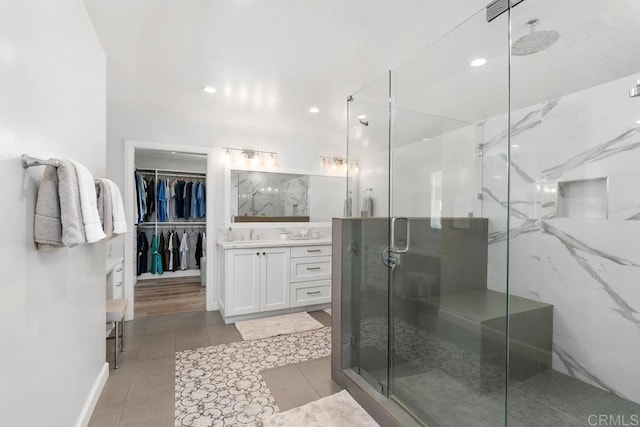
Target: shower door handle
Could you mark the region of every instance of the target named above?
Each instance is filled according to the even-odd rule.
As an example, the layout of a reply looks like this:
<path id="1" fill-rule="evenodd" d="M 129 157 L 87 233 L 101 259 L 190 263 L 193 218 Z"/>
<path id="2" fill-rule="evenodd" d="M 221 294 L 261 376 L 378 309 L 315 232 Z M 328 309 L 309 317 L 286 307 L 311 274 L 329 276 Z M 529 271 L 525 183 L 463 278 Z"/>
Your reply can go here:
<path id="1" fill-rule="evenodd" d="M 390 251 L 394 253 L 408 253 L 410 246 L 410 223 L 409 218 L 405 217 L 392 217 L 391 222 Z M 406 238 L 402 247 L 396 246 L 396 225 L 397 221 L 405 223 L 405 234 Z"/>

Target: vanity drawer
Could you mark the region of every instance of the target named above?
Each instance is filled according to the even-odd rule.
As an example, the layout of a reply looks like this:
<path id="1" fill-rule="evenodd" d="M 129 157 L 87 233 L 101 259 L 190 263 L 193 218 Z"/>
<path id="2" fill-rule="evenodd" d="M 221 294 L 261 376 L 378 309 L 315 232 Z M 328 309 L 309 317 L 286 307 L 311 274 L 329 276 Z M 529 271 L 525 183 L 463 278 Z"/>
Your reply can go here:
<path id="1" fill-rule="evenodd" d="M 325 256 L 323 257 L 315 257 L 295 258 L 291 259 L 291 282 L 313 281 L 327 279 L 331 278 L 331 256 Z"/>
<path id="2" fill-rule="evenodd" d="M 317 304 L 327 303 L 331 302 L 331 283 L 327 279 L 322 281 L 318 281 L 293 284 L 291 286 L 291 306 L 294 307 Z"/>
<path id="3" fill-rule="evenodd" d="M 122 281 L 120 282 L 114 283 L 113 288 L 113 299 L 120 299 L 124 298 L 123 286 L 123 282 Z"/>
<path id="4" fill-rule="evenodd" d="M 315 245 L 313 246 L 307 246 L 291 247 L 291 258 L 304 257 L 329 256 L 332 254 L 332 245 Z"/>
<path id="5" fill-rule="evenodd" d="M 124 281 L 124 277 L 123 268 L 122 264 L 118 264 L 114 269 L 112 273 L 113 277 L 113 282 L 117 283 L 118 282 L 122 282 Z"/>

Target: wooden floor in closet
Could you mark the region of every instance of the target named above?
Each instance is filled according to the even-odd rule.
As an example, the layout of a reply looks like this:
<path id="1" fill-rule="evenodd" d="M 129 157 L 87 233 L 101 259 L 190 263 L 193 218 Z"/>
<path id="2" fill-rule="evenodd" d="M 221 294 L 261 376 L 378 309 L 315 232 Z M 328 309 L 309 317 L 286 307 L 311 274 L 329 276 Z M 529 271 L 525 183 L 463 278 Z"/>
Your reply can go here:
<path id="1" fill-rule="evenodd" d="M 153 279 L 143 280 L 137 282 L 135 288 L 135 304 L 134 309 L 136 318 L 155 316 L 205 310 L 205 303 L 206 293 L 205 288 L 201 286 L 199 276 L 195 277 L 188 277 Z"/>

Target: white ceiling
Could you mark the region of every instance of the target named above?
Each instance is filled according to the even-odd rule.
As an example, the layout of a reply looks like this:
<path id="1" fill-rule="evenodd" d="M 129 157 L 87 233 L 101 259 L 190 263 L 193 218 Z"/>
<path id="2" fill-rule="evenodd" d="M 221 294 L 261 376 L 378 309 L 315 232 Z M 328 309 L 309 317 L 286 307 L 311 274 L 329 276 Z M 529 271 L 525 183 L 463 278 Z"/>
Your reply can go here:
<path id="1" fill-rule="evenodd" d="M 506 112 L 508 33 L 506 14 L 487 24 L 483 9 L 488 0 L 385 0 L 84 0 L 108 56 L 108 109 L 117 109 L 119 115 L 148 117 L 270 132 L 322 135 L 343 145 L 346 126 L 346 97 L 357 92 L 356 100 L 386 101 L 388 87 L 386 80 L 377 78 L 396 66 L 394 86 L 397 107 L 416 112 L 405 127 L 407 143 L 423 134 L 461 125 L 424 119 L 424 113 L 470 122 Z M 640 26 L 636 17 L 640 15 L 639 0 L 526 0 L 512 11 L 513 39 L 527 33 L 526 20 L 540 18 L 539 30 L 554 29 L 560 32 L 560 41 L 549 49 L 533 56 L 512 58 L 512 109 L 520 108 L 640 71 Z M 487 66 L 476 69 L 469 67 L 468 60 L 480 56 L 488 58 Z M 373 107 L 367 113 L 374 122 L 383 121 L 387 109 L 383 107 L 376 118 Z M 201 87 L 211 85 L 219 91 L 213 95 L 204 94 Z M 367 104 L 354 105 L 353 116 L 367 110 Z M 321 109 L 318 115 L 308 113 L 310 105 Z M 374 79 L 379 79 L 363 91 L 358 90 Z"/>
<path id="2" fill-rule="evenodd" d="M 108 107 L 125 116 L 143 115 L 210 125 L 280 132 L 321 134 L 336 138 L 343 145 L 346 123 L 346 97 L 391 68 L 396 66 L 485 4 L 487 0 L 462 0 L 451 2 L 431 0 L 129 0 L 84 0 L 107 56 L 108 64 Z M 218 92 L 213 95 L 204 94 L 202 86 L 214 86 Z M 307 111 L 312 104 L 320 109 L 320 114 L 312 115 Z"/>

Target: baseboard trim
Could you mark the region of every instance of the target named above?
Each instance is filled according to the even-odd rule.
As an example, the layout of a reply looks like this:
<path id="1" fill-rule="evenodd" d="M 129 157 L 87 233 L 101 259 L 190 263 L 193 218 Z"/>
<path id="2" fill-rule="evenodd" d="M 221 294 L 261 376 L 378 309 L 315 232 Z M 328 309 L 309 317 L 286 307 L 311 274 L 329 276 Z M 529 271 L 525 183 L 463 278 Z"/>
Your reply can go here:
<path id="1" fill-rule="evenodd" d="M 97 403 L 103 389 L 107 381 L 109 374 L 109 364 L 105 362 L 94 383 L 79 415 L 75 427 L 84 427 L 88 426 L 89 422 Z"/>

